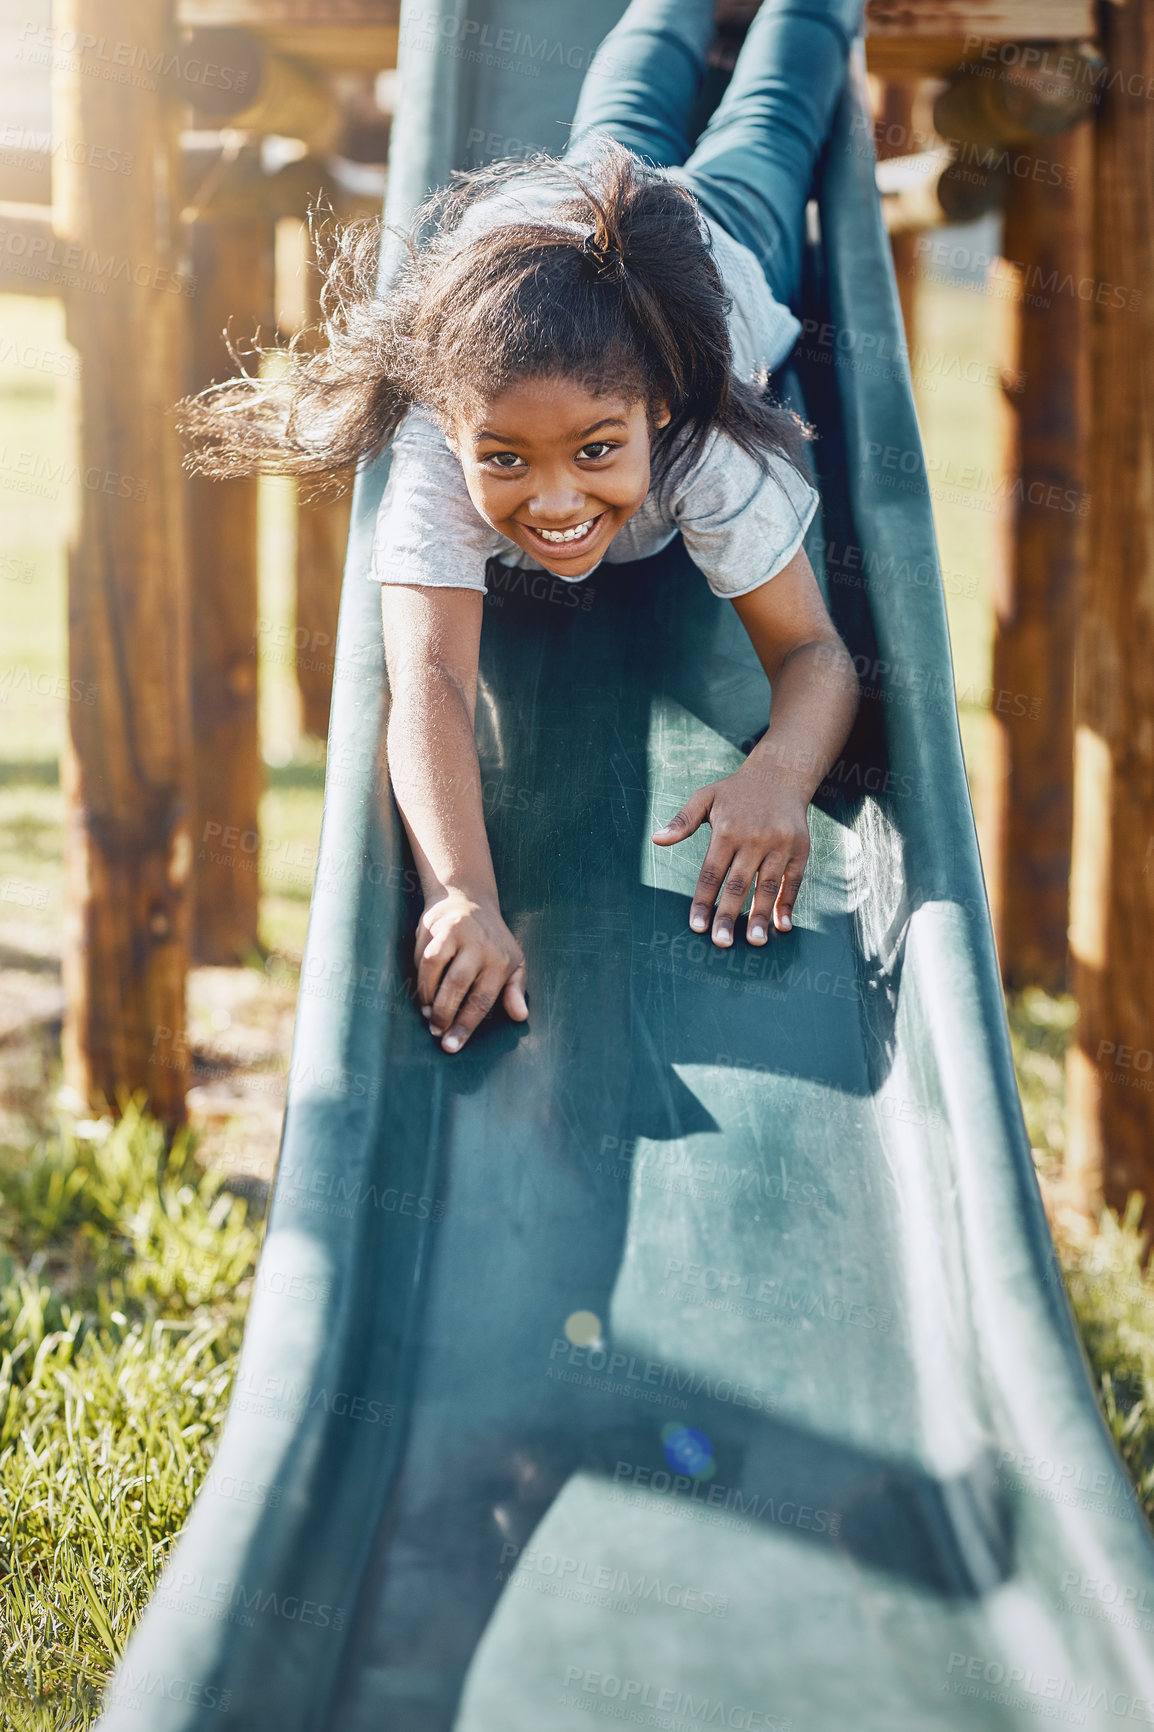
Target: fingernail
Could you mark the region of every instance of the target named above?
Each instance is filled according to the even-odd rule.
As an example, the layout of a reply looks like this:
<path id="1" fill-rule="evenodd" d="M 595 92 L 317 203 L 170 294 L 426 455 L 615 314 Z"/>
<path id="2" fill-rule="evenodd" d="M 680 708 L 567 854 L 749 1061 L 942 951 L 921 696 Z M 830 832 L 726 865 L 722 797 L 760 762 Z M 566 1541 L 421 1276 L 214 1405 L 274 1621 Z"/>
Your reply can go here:
<path id="1" fill-rule="evenodd" d="M 729 946 L 732 942 L 732 933 L 727 929 L 723 928 L 715 934 L 714 941 L 717 945 L 725 947 Z"/>
<path id="2" fill-rule="evenodd" d="M 780 917 L 780 925 L 781 929 L 787 931 L 791 929 L 792 923 L 789 913 L 783 913 Z"/>
<path id="3" fill-rule="evenodd" d="M 763 942 L 766 938 L 766 929 L 760 925 L 754 925 L 749 930 L 749 937 L 752 942 Z"/>
<path id="4" fill-rule="evenodd" d="M 705 915 L 701 914 L 692 914 L 690 920 L 691 928 L 696 931 L 704 931 L 707 924 L 707 919 Z"/>
<path id="5" fill-rule="evenodd" d="M 460 1037 L 453 1035 L 447 1035 L 443 1043 L 445 1050 L 450 1051 L 455 1051 L 460 1047 L 461 1043 Z"/>
<path id="6" fill-rule="evenodd" d="M 425 1006 L 421 1008 L 421 1014 L 423 1018 L 427 1020 L 431 1018 L 432 1014 L 432 1008 L 429 1006 Z"/>

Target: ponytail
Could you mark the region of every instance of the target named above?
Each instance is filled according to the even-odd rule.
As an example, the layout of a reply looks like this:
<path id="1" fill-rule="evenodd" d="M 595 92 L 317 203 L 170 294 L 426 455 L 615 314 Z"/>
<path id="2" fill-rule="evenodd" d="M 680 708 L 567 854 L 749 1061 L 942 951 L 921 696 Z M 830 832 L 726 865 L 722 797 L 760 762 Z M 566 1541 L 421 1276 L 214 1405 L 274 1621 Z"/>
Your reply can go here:
<path id="1" fill-rule="evenodd" d="M 383 299 L 375 293 L 382 224 L 354 224 L 330 238 L 320 327 L 281 349 L 234 351 L 242 372 L 180 405 L 190 468 L 213 476 L 287 472 L 323 484 L 374 454 L 392 437 L 408 409 L 418 404 L 449 429 L 462 404 L 485 405 L 520 378 L 572 378 L 596 395 L 628 393 L 647 404 L 653 429 L 654 480 L 662 487 L 695 465 L 712 431 L 721 431 L 768 469 L 771 457 L 799 464 L 807 429 L 771 398 L 766 378 L 745 382 L 733 375 L 727 297 L 695 202 L 688 191 L 611 143 L 584 172 L 550 158 L 498 165 L 457 179 L 420 209 L 399 274 Z M 546 215 L 532 216 L 529 201 L 546 198 Z M 669 422 L 658 431 L 655 417 L 664 404 Z"/>

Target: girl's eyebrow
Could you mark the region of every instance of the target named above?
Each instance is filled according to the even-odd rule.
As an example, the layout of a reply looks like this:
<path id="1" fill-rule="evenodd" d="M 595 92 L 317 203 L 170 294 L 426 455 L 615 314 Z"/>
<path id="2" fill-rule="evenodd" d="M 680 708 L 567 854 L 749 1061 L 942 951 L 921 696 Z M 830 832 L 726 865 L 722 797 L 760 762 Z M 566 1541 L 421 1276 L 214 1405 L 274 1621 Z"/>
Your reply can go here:
<path id="1" fill-rule="evenodd" d="M 586 439 L 593 433 L 603 428 L 613 427 L 626 428 L 628 424 L 623 417 L 608 417 L 569 435 L 569 439 Z M 487 439 L 492 439 L 511 446 L 526 443 L 520 437 L 512 435 L 505 435 L 483 427 L 473 435 L 473 443 L 479 443 Z"/>
<path id="2" fill-rule="evenodd" d="M 628 424 L 624 418 L 615 416 L 605 418 L 572 435 L 573 438 L 587 438 L 593 433 L 603 428 L 610 427 L 626 428 Z"/>

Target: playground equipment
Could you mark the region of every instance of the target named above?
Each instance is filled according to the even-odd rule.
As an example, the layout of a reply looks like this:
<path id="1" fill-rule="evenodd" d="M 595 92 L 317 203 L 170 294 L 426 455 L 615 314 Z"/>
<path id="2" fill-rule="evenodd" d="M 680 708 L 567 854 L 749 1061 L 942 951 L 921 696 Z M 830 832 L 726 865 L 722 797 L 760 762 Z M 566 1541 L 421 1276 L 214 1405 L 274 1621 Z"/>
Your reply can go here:
<path id="1" fill-rule="evenodd" d="M 226 370 L 216 297 L 235 304 L 238 322 L 260 310 L 275 219 L 301 216 L 338 156 L 382 164 L 388 124 L 366 89 L 397 58 L 399 0 L 234 0 L 112 0 L 56 0 L 51 26 L 23 23 L 20 75 L 52 77 L 56 139 L 94 138 L 98 152 L 22 148 L 0 163 L 0 289 L 63 296 L 80 362 L 81 519 L 71 566 L 70 678 L 96 701 L 73 708 L 65 782 L 69 840 L 65 1081 L 97 1108 L 142 1088 L 161 1119 L 181 1123 L 189 1078 L 183 1002 L 189 961 L 242 962 L 259 947 L 254 858 L 261 779 L 254 673 L 261 643 L 252 491 L 236 486 L 209 511 L 178 475 L 159 382 Z M 991 453 L 989 506 L 1001 499 L 1004 548 L 997 562 L 991 754 L 997 761 L 978 816 L 1004 983 L 1074 987 L 1081 1013 L 1069 1063 L 1067 1194 L 1084 1212 L 1154 1188 L 1151 993 L 1145 938 L 1154 928 L 1148 816 L 1154 785 L 1146 591 L 1133 577 L 1148 564 L 1149 443 L 1144 430 L 1154 336 L 1144 285 L 1154 272 L 1154 214 L 1148 182 L 1129 171 L 1153 149 L 1154 23 L 1148 6 L 1075 0 L 867 0 L 868 68 L 888 84 L 877 109 L 878 142 L 904 192 L 885 200 L 907 315 L 927 223 L 1002 191 L 1006 218 L 995 292 L 1012 300 L 1002 454 Z M 343 513 L 340 502 L 299 513 L 295 669 L 306 731 L 326 731 Z M 951 147 L 937 147 L 928 119 L 912 126 L 914 87 L 930 76 L 948 81 L 936 110 Z M 246 175 L 270 130 L 321 154 Z M 470 167 L 525 139 L 477 126 L 463 148 Z M 754 0 L 724 0 L 723 61 Z M 154 163 L 127 199 L 108 161 Z M 522 18 L 511 29 L 535 65 L 542 45 Z M 460 16 L 457 31 L 488 28 L 481 11 Z M 144 370 L 119 365 L 128 351 L 151 357 Z M 337 209 L 351 216 L 360 194 L 345 189 Z M 112 46 L 132 63 L 109 75 Z M 478 52 L 464 35 L 443 52 Z"/>
<path id="2" fill-rule="evenodd" d="M 814 852 L 793 930 L 763 951 L 716 952 L 687 929 L 692 850 L 654 850 L 649 830 L 705 778 L 728 772 L 765 720 L 764 679 L 732 610 L 714 600 L 679 548 L 566 593 L 547 576 L 491 572 L 477 721 L 487 813 L 504 910 L 530 962 L 531 1021 L 487 1027 L 453 1059 L 434 1047 L 405 991 L 417 902 L 382 758 L 385 685 L 376 587 L 366 580 L 371 530 L 388 460 L 359 479 L 340 622 L 325 814 L 280 1165 L 235 1394 L 216 1458 L 177 1552 L 108 1691 L 102 1732 L 234 1727 L 250 1732 L 580 1732 L 598 1714 L 642 1724 L 883 1731 L 1032 1726 L 1046 1709 L 1104 1731 L 1154 1699 L 1154 1547 L 1099 1415 L 1061 1285 L 1020 1116 L 958 733 L 926 474 L 905 364 L 854 363 L 802 363 L 785 385 L 821 435 L 813 450 L 824 507 L 808 543 L 836 621 L 862 671 L 863 714 L 813 813 Z M 446 0 L 404 25 L 389 214 L 398 224 L 461 161 L 474 130 L 550 145 L 581 75 L 561 52 L 528 77 L 499 46 L 466 51 Z M 900 356 L 898 301 L 863 128 L 858 69 L 821 168 L 805 311 Z M 494 40 L 526 24 L 516 0 L 494 0 L 474 16 Z M 536 0 L 532 29 L 568 43 L 571 9 Z M 589 0 L 581 34 L 594 45 L 618 14 L 614 0 Z"/>

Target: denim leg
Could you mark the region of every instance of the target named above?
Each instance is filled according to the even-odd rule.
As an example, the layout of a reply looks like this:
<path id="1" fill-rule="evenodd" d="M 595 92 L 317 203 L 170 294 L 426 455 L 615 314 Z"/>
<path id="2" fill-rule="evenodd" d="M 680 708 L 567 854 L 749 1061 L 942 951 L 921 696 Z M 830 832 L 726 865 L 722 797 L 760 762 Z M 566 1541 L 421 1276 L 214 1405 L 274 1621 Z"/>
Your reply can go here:
<path id="1" fill-rule="evenodd" d="M 597 137 L 609 136 L 655 166 L 664 168 L 683 163 L 691 148 L 686 122 L 704 76 L 705 52 L 713 31 L 713 0 L 633 0 L 618 23 L 600 45 L 583 82 L 566 156 L 570 162 L 585 160 L 594 151 Z"/>
<path id="2" fill-rule="evenodd" d="M 850 44 L 860 22 L 862 0 L 763 0 L 739 55 L 729 87 L 686 164 L 674 177 L 693 190 L 709 216 L 758 257 L 775 298 L 786 305 L 794 301 L 799 290 L 805 209 L 814 171 L 844 81 Z"/>

